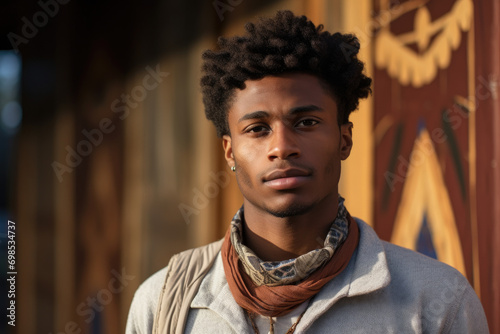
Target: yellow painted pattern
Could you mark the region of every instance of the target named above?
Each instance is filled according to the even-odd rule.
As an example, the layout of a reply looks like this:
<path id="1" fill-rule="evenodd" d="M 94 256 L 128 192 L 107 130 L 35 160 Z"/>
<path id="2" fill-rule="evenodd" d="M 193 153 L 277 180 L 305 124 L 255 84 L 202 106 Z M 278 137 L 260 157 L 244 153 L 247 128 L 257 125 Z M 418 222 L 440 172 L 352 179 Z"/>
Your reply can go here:
<path id="1" fill-rule="evenodd" d="M 442 173 L 432 141 L 427 130 L 422 130 L 415 142 L 410 158 L 406 175 L 399 175 L 406 178 L 401 200 L 396 217 L 391 242 L 410 249 L 416 250 L 416 245 L 421 228 L 424 215 L 426 213 L 434 247 L 439 260 L 454 267 L 464 275 L 466 274 L 461 244 L 457 229 L 449 195 L 443 178 Z"/>
<path id="2" fill-rule="evenodd" d="M 473 5 L 472 0 L 457 0 L 450 12 L 431 23 L 429 10 L 424 6 L 419 7 L 416 12 L 413 31 L 397 36 L 391 33 L 388 25 L 379 32 L 375 40 L 375 63 L 378 68 L 386 68 L 390 76 L 397 79 L 401 84 L 406 85 L 410 84 L 415 87 L 420 87 L 433 81 L 437 74 L 437 70 L 446 68 L 450 65 L 452 51 L 457 49 L 461 42 L 461 32 L 470 30 L 473 14 Z M 419 54 L 407 46 L 415 43 L 419 49 Z M 430 43 L 431 37 L 435 36 L 434 40 Z"/>

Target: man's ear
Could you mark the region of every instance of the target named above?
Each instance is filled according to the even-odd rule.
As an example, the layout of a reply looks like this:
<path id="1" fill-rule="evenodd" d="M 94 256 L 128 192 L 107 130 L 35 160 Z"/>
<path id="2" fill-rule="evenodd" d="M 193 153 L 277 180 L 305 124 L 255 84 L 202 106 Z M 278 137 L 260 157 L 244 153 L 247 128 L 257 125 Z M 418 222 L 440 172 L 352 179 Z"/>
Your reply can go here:
<path id="1" fill-rule="evenodd" d="M 350 154 L 353 145 L 352 134 L 353 123 L 352 122 L 348 122 L 348 123 L 341 125 L 340 130 L 341 135 L 340 152 L 340 156 L 341 160 L 344 160 L 348 158 Z"/>
<path id="2" fill-rule="evenodd" d="M 231 136 L 229 135 L 224 135 L 222 138 L 222 143 L 225 154 L 224 155 L 225 158 L 229 167 L 231 167 L 235 166 L 234 155 L 233 156 L 232 145 Z"/>

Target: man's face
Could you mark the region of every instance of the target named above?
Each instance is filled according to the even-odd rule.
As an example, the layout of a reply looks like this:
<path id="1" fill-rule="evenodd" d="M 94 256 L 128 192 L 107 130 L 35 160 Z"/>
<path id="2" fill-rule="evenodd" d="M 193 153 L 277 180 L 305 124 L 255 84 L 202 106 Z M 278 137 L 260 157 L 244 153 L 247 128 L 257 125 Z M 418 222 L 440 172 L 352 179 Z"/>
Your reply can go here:
<path id="1" fill-rule="evenodd" d="M 250 207 L 264 213 L 269 213 L 278 217 L 288 217 L 306 213 L 318 206 L 336 206 L 340 173 L 340 162 L 349 156 L 352 145 L 352 124 L 342 125 L 339 130 L 337 119 L 337 105 L 331 93 L 327 92 L 317 77 L 306 74 L 289 74 L 281 76 L 269 76 L 259 80 L 247 80 L 245 90 L 236 90 L 232 105 L 229 110 L 228 121 L 231 135 L 223 136 L 225 156 L 229 166 L 236 166 L 236 178 L 244 199 L 245 211 Z"/>

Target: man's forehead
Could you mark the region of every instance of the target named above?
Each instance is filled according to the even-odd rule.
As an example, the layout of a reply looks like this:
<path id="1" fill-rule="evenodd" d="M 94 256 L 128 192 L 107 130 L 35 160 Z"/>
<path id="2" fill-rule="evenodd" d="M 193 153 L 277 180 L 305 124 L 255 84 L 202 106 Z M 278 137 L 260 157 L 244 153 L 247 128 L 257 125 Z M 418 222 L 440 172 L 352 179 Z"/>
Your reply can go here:
<path id="1" fill-rule="evenodd" d="M 331 91 L 321 79 L 313 75 L 301 73 L 293 73 L 277 76 L 267 76 L 260 79 L 245 81 L 245 85 L 243 89 L 236 89 L 232 98 L 231 105 L 244 103 L 247 104 L 264 103 L 276 101 L 276 95 L 287 96 L 289 102 L 295 99 L 300 105 L 317 104 L 313 101 L 323 100 L 327 97 L 337 100 Z"/>
<path id="2" fill-rule="evenodd" d="M 277 76 L 275 75 L 266 76 L 259 79 L 245 80 L 243 89 L 236 89 L 236 95 L 265 94 L 269 94 L 271 90 L 282 91 L 295 91 L 299 93 L 302 91 L 309 91 L 313 88 L 318 88 L 322 87 L 320 79 L 312 75 L 300 73 L 295 73 L 291 74 L 286 74 Z"/>

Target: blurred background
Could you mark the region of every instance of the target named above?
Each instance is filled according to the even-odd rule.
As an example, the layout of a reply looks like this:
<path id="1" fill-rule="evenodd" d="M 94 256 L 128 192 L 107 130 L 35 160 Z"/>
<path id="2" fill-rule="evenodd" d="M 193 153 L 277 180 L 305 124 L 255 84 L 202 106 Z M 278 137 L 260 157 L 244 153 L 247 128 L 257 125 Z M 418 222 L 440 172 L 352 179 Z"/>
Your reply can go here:
<path id="1" fill-rule="evenodd" d="M 5 315 L 0 325 L 1 333 L 123 333 L 128 310 L 136 287 L 147 277 L 166 265 L 172 253 L 220 239 L 242 200 L 233 177 L 223 159 L 221 143 L 204 114 L 199 88 L 201 52 L 216 45 L 217 36 L 241 33 L 246 22 L 285 8 L 307 16 L 317 24 L 324 23 L 326 30 L 356 33 L 362 45 L 361 57 L 374 81 L 373 94 L 354 115 L 354 152 L 343 165 L 340 191 L 350 212 L 371 224 L 382 238 L 423 253 L 454 266 L 467 277 L 483 302 L 492 333 L 500 333 L 500 169 L 500 115 L 498 82 L 500 70 L 500 2 L 495 0 L 193 0 L 189 1 L 151 0 L 141 2 L 56 0 L 2 0 L 0 12 L 0 187 L 1 308 Z M 15 270 L 15 326 L 8 325 L 11 284 L 5 283 Z M 15 266 L 8 268 L 8 241 L 15 241 Z M 15 226 L 15 235 L 8 233 L 8 226 Z"/>

